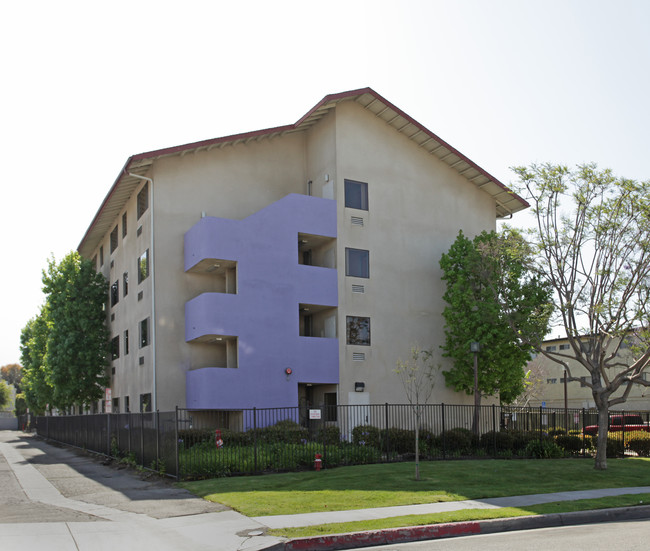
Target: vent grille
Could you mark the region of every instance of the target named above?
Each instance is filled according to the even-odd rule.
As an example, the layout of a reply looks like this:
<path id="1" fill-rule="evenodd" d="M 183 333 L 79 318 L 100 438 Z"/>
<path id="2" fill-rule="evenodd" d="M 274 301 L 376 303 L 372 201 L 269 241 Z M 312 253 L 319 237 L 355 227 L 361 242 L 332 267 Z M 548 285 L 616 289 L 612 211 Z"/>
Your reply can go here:
<path id="1" fill-rule="evenodd" d="M 354 352 L 352 355 L 352 356 L 353 361 L 364 361 L 365 359 L 365 353 L 361 352 Z"/>
<path id="2" fill-rule="evenodd" d="M 363 226 L 364 226 L 364 219 L 361 217 L 353 216 L 352 215 L 351 220 L 352 225 Z"/>
<path id="3" fill-rule="evenodd" d="M 365 293 L 365 287 L 364 285 L 352 284 L 352 292 L 355 293 L 361 293 L 361 294 Z"/>
<path id="4" fill-rule="evenodd" d="M 142 356 L 140 356 L 139 359 L 139 365 L 144 365 L 145 361 L 144 357 Z"/>

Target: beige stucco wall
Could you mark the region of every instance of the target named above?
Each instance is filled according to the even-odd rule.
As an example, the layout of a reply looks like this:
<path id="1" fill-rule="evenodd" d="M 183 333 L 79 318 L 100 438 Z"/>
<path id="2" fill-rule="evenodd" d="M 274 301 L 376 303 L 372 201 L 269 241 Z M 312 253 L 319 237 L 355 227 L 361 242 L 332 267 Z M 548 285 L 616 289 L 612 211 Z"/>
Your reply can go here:
<path id="1" fill-rule="evenodd" d="M 365 382 L 370 403 L 405 403 L 406 397 L 394 371 L 398 357 L 407 357 L 412 343 L 438 352 L 444 338 L 442 317 L 444 288 L 438 263 L 461 229 L 469 236 L 495 228 L 495 206 L 493 200 L 446 165 L 417 147 L 408 139 L 355 103 L 349 102 L 338 105 L 336 116 L 337 187 L 339 231 L 338 236 L 340 357 L 341 373 L 339 397 L 344 404 L 356 381 Z M 370 316 L 371 322 L 371 347 L 345 345 L 346 315 Z M 345 277 L 345 247 L 370 250 L 370 279 Z M 345 208 L 343 199 L 345 178 L 368 183 L 368 211 Z M 440 374 L 432 402 L 469 402 L 473 398 L 450 391 Z M 364 217 L 364 227 L 351 224 L 351 215 Z M 365 285 L 365 293 L 351 293 L 352 283 Z M 365 352 L 366 360 L 361 362 L 352 360 L 352 352 Z M 449 365 L 440 358 L 441 365 Z"/>

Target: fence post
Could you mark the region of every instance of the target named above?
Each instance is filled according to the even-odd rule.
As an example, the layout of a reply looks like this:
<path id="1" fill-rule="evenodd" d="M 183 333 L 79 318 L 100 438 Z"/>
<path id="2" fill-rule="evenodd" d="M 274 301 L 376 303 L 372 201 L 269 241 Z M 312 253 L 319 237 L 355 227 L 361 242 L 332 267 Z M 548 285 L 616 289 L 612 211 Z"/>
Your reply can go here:
<path id="1" fill-rule="evenodd" d="M 543 409 L 541 405 L 539 408 L 539 436 L 540 446 L 542 443 L 543 438 L 542 427 L 542 415 Z"/>
<path id="2" fill-rule="evenodd" d="M 253 433 L 254 455 L 254 472 L 257 473 L 258 467 L 257 445 L 256 422 L 256 407 L 253 407 Z"/>
<path id="3" fill-rule="evenodd" d="M 496 408 L 495 404 L 492 404 L 492 415 L 493 437 L 493 445 L 494 455 L 496 458 L 497 452 L 496 421 Z"/>
<path id="4" fill-rule="evenodd" d="M 156 410 L 155 421 L 156 443 L 156 470 L 160 470 L 160 435 L 159 414 L 159 410 Z"/>
<path id="5" fill-rule="evenodd" d="M 386 459 L 388 463 L 390 460 L 390 454 L 389 431 L 389 411 L 388 404 L 386 401 L 385 406 L 385 427 L 386 449 Z"/>
<path id="6" fill-rule="evenodd" d="M 445 404 L 441 402 L 441 409 L 442 431 L 441 433 L 442 437 L 442 451 L 443 459 L 446 459 L 446 440 L 445 433 L 446 429 L 445 424 Z"/>
<path id="7" fill-rule="evenodd" d="M 586 425 L 585 418 L 586 414 L 585 409 L 584 407 L 582 410 L 582 426 L 583 452 L 583 457 L 586 457 L 586 439 L 585 430 L 584 430 Z"/>
<path id="8" fill-rule="evenodd" d="M 105 414 L 106 416 L 106 421 L 107 441 L 106 439 L 107 445 L 107 456 L 111 456 L 112 449 L 111 448 L 111 439 L 110 414 Z"/>
<path id="9" fill-rule="evenodd" d="M 141 423 L 140 428 L 140 465 L 144 467 L 144 408 L 140 413 L 140 418 L 141 416 L 140 423 Z"/>
<path id="10" fill-rule="evenodd" d="M 174 430 L 175 438 L 175 452 L 176 474 L 176 479 L 181 480 L 180 466 L 179 461 L 179 445 L 178 422 L 178 405 L 175 408 L 175 432 Z"/>

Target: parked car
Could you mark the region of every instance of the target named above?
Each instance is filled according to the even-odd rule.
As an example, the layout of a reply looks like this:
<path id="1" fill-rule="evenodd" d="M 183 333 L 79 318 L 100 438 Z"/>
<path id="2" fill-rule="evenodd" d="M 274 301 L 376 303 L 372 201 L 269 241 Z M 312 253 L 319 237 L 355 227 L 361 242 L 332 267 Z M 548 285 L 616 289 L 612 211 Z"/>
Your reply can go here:
<path id="1" fill-rule="evenodd" d="M 611 432 L 617 432 L 626 431 L 624 432 L 641 431 L 650 432 L 650 424 L 644 421 L 640 414 L 628 414 L 624 415 L 610 415 L 608 431 Z M 584 428 L 584 435 L 596 435 L 598 432 L 598 425 L 590 425 L 585 427 Z"/>

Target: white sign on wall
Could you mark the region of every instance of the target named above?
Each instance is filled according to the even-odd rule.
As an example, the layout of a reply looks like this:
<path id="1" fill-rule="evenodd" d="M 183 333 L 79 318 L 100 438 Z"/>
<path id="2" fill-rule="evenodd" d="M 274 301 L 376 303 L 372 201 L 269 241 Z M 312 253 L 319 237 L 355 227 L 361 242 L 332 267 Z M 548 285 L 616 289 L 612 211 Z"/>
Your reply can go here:
<path id="1" fill-rule="evenodd" d="M 309 417 L 310 419 L 319 420 L 321 419 L 321 410 L 319 409 L 310 409 L 309 412 Z"/>

